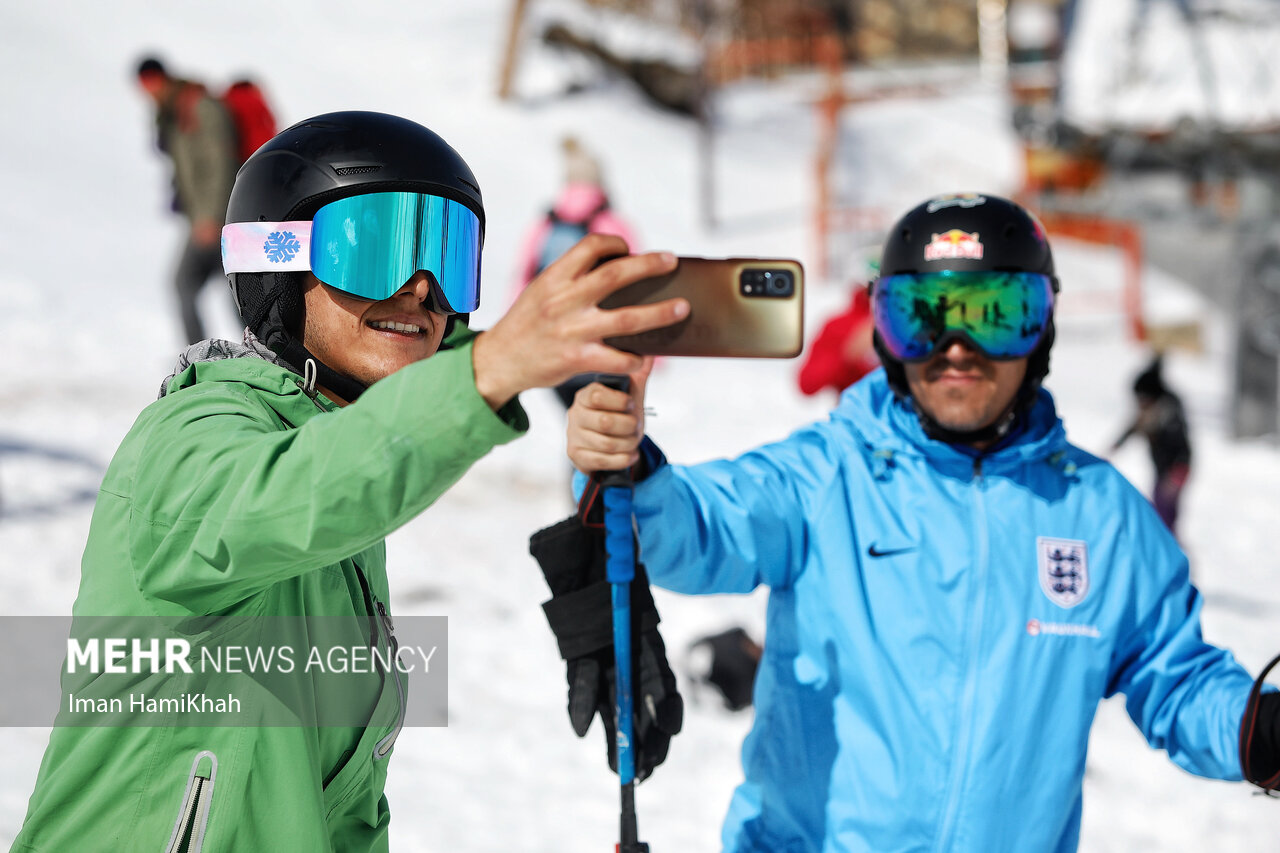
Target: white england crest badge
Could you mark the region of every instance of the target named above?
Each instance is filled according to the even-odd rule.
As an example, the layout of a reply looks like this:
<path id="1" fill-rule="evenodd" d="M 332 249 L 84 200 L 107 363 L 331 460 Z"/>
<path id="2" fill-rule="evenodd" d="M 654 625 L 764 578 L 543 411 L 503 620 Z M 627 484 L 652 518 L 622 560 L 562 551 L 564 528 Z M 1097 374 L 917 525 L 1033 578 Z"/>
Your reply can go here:
<path id="1" fill-rule="evenodd" d="M 1072 608 L 1084 600 L 1089 588 L 1087 545 L 1085 541 L 1042 537 L 1037 537 L 1037 543 L 1040 584 L 1047 597 L 1062 608 Z"/>

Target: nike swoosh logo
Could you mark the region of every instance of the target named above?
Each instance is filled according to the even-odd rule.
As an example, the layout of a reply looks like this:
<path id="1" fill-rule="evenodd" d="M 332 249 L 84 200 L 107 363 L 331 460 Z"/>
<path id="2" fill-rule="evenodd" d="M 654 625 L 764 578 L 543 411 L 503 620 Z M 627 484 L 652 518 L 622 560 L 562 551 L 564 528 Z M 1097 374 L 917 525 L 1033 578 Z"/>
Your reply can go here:
<path id="1" fill-rule="evenodd" d="M 916 550 L 916 546 L 896 549 L 884 550 L 879 550 L 873 543 L 867 550 L 868 555 L 874 558 L 889 556 L 910 552 Z"/>

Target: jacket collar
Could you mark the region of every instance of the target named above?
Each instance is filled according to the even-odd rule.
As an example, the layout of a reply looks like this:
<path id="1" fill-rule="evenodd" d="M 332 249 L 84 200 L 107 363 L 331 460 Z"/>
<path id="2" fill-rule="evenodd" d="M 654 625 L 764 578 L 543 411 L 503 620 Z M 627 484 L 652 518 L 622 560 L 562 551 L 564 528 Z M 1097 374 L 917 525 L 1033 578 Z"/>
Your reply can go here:
<path id="1" fill-rule="evenodd" d="M 235 382 L 247 385 L 261 393 L 261 398 L 288 423 L 297 426 L 319 413 L 337 410 L 337 405 L 319 393 L 308 395 L 304 389 L 304 380 L 273 352 L 263 345 L 246 329 L 243 343 L 221 340 L 205 340 L 189 346 L 179 357 L 173 371 L 162 383 L 159 394 L 162 398 L 205 382 Z"/>
<path id="2" fill-rule="evenodd" d="M 1068 447 L 1065 430 L 1050 393 L 1042 387 L 1030 410 L 1021 415 L 1011 434 L 990 450 L 982 453 L 966 446 L 950 444 L 930 438 L 925 432 L 909 400 L 898 399 L 889 387 L 883 369 L 879 369 L 845 391 L 832 415 L 833 420 L 847 423 L 867 446 L 876 451 L 925 457 L 932 464 L 940 466 L 962 466 L 971 471 L 976 459 L 981 458 L 985 470 L 990 471 L 1012 466 L 1035 459 L 1045 459 Z"/>

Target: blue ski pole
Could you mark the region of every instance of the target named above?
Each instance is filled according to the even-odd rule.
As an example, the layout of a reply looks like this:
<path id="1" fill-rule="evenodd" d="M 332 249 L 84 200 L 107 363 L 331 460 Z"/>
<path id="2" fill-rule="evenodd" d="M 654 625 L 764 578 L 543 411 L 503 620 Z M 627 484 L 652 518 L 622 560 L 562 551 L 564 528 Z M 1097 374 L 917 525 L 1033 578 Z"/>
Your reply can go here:
<path id="1" fill-rule="evenodd" d="M 630 471 L 601 472 L 600 479 L 604 500 L 606 562 L 606 577 L 611 585 L 616 682 L 615 695 L 615 711 L 617 723 L 617 759 L 621 790 L 620 842 L 616 853 L 648 853 L 648 845 L 639 841 L 634 799 L 635 781 L 635 764 L 633 738 L 633 705 L 631 635 L 631 583 L 635 576 L 634 543 L 632 523 L 632 483 Z M 602 384 L 625 391 L 629 391 L 629 377 L 611 375 L 600 377 Z"/>

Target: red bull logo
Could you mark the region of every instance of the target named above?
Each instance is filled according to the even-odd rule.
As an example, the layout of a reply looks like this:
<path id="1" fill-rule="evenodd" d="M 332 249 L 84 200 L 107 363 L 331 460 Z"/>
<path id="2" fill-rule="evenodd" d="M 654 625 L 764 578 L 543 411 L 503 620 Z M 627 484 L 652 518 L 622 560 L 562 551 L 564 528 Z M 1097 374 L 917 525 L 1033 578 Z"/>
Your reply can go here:
<path id="1" fill-rule="evenodd" d="M 924 248 L 924 261 L 933 261 L 951 259 L 982 259 L 984 250 L 978 232 L 969 233 L 958 229 L 952 229 L 941 234 L 933 233 L 931 242 Z"/>

